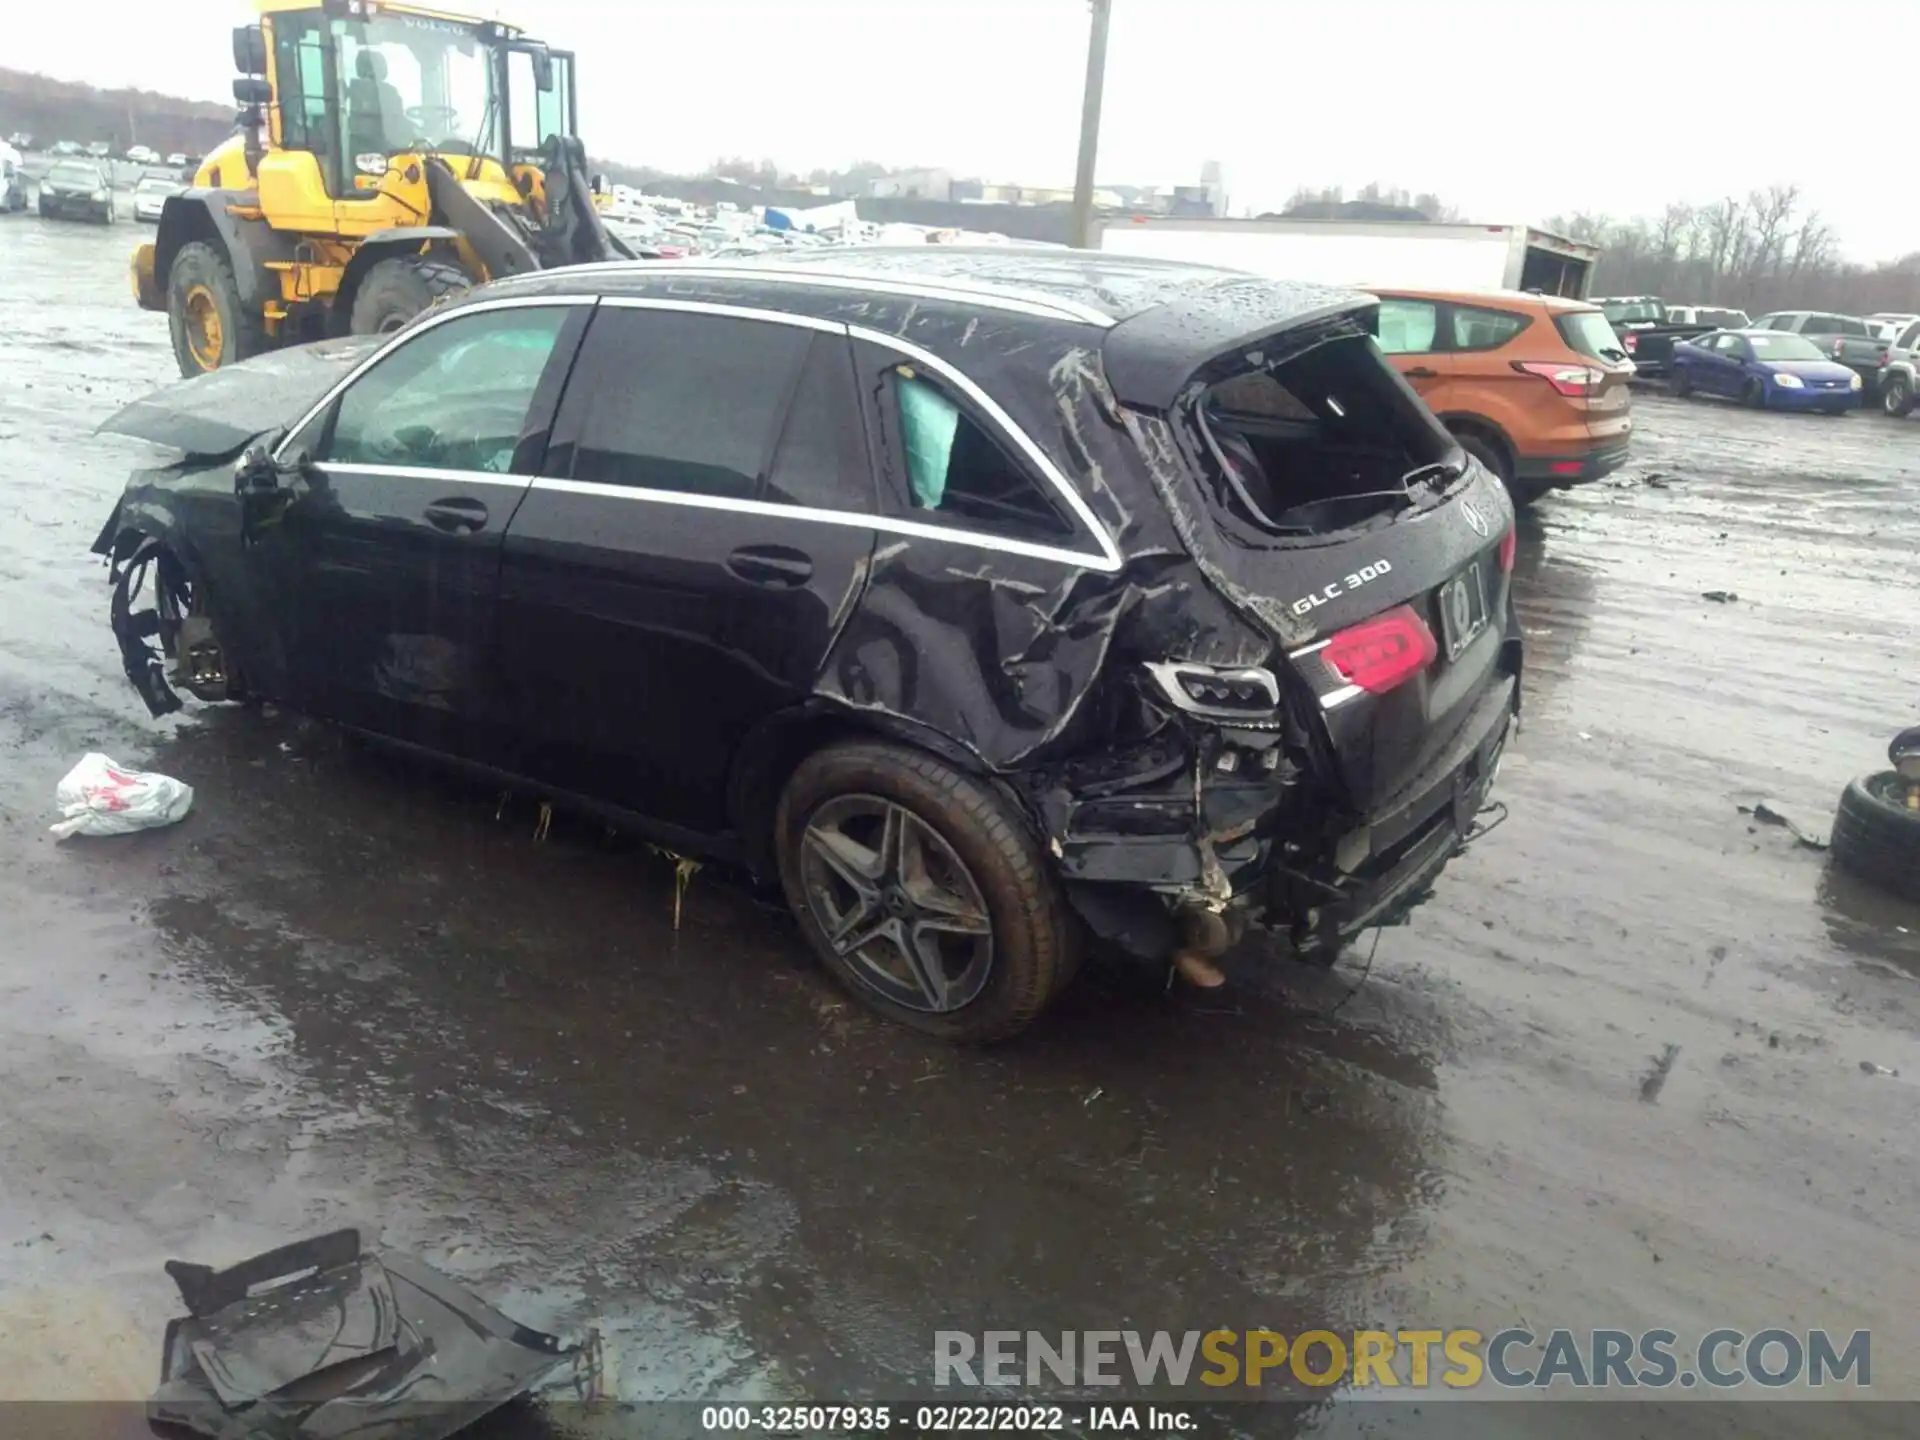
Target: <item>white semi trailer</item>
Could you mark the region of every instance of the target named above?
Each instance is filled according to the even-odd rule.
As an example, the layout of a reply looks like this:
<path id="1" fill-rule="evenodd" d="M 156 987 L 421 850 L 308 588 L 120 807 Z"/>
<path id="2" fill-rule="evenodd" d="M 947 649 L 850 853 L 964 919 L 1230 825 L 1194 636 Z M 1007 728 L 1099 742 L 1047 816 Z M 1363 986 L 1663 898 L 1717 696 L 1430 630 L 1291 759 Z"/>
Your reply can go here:
<path id="1" fill-rule="evenodd" d="M 1599 248 L 1526 226 L 1440 223 L 1409 221 L 1279 220 L 1165 217 L 1117 217 L 1096 222 L 1090 244 L 1113 253 L 1209 264 L 1274 278 L 1342 286 L 1437 290 L 1525 290 L 1586 300 Z"/>

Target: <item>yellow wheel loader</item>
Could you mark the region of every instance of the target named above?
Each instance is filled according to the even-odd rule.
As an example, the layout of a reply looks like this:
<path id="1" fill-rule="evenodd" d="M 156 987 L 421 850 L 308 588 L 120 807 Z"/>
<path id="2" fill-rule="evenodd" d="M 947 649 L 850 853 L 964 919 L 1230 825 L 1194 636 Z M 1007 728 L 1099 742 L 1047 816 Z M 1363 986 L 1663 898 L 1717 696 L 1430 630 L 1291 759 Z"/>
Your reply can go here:
<path id="1" fill-rule="evenodd" d="M 443 297 L 487 280 L 543 268 L 633 257 L 603 225 L 577 133 L 573 59 L 504 24 L 389 0 L 256 0 L 261 19 L 233 32 L 239 132 L 202 161 L 191 188 L 166 200 L 155 239 L 135 251 L 132 281 L 141 308 L 167 312 L 178 365 L 188 377 L 307 339 L 391 331 Z"/>

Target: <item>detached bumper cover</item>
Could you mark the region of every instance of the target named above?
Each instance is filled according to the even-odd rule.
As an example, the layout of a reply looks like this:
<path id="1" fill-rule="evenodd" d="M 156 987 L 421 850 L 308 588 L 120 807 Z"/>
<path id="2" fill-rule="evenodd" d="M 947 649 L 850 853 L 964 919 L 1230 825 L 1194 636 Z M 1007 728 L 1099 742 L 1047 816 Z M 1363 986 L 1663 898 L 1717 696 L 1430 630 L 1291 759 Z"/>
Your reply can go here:
<path id="1" fill-rule="evenodd" d="M 164 1343 L 162 1382 L 147 1406 L 150 1423 L 236 1440 L 353 1440 L 440 1440 L 557 1373 L 598 1362 L 597 1336 L 575 1347 L 513 1322 L 461 1285 L 407 1255 L 362 1253 L 358 1232 L 346 1230 L 290 1245 L 220 1271 L 175 1260 L 167 1265 L 191 1314 L 169 1322 Z"/>

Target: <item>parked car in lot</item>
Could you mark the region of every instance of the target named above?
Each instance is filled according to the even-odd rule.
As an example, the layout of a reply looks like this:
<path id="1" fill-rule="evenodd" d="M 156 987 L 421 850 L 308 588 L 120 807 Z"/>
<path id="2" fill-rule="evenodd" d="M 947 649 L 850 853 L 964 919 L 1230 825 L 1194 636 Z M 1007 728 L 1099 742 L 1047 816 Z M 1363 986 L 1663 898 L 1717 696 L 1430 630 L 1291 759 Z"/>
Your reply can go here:
<path id="1" fill-rule="evenodd" d="M 33 150 L 34 138 L 29 132 L 15 132 L 7 137 L 7 143 L 17 150 L 24 152 Z"/>
<path id="2" fill-rule="evenodd" d="M 1920 320 L 1920 314 L 1878 312 L 1864 317 L 1867 323 L 1878 337 L 1893 343 L 1906 330 Z"/>
<path id="3" fill-rule="evenodd" d="M 63 140 L 54 143 L 49 150 L 49 155 L 54 158 L 81 157 L 86 154 L 86 148 L 77 142 Z"/>
<path id="4" fill-rule="evenodd" d="M 165 163 L 171 167 L 184 167 L 188 162 L 188 156 L 183 152 L 172 152 L 166 158 Z"/>
<path id="5" fill-rule="evenodd" d="M 1911 412 L 1920 396 L 1920 318 L 1902 329 L 1890 346 L 1888 357 L 1877 378 L 1876 388 L 1880 404 L 1885 413 L 1896 418 L 1903 418 Z"/>
<path id="6" fill-rule="evenodd" d="M 824 966 L 877 1012 L 949 1039 L 986 1039 L 1018 1031 L 1068 983 L 1083 935 L 1210 982 L 1205 961 L 1253 919 L 1323 960 L 1356 930 L 1400 918 L 1471 835 L 1518 707 L 1521 643 L 1508 596 L 1516 535 L 1506 495 L 1396 379 L 1369 337 L 1373 299 L 1168 262 L 1009 249 L 878 248 L 763 261 L 622 263 L 537 273 L 477 289 L 386 335 L 286 350 L 188 381 L 128 407 L 104 426 L 181 452 L 132 478 L 93 548 L 111 558 L 114 623 L 129 675 L 156 714 L 179 706 L 155 647 L 202 699 L 262 695 L 775 878 Z"/>
<path id="7" fill-rule="evenodd" d="M 134 145 L 127 150 L 124 158 L 129 162 L 142 165 L 159 163 L 160 158 L 158 153 L 149 147 L 142 145 Z"/>
<path id="8" fill-rule="evenodd" d="M 1595 304 L 1521 292 L 1379 291 L 1378 342 L 1395 367 L 1468 451 L 1505 482 L 1516 504 L 1524 506 L 1548 491 L 1600 478 L 1624 463 L 1631 440 L 1631 365 L 1621 341 Z"/>
<path id="9" fill-rule="evenodd" d="M 165 175 L 148 174 L 136 184 L 133 196 L 133 214 L 137 221 L 157 224 L 161 218 L 167 198 L 183 192 L 187 187 L 183 182 Z"/>
<path id="10" fill-rule="evenodd" d="M 1678 341 L 1710 332 L 1716 326 L 1702 322 L 1683 322 L 1671 320 L 1665 302 L 1656 296 L 1603 297 L 1594 301 L 1616 333 L 1639 375 L 1650 378 L 1664 376 L 1668 371 L 1673 345 Z"/>
<path id="11" fill-rule="evenodd" d="M 1736 399 L 1755 408 L 1786 410 L 1815 410 L 1838 415 L 1859 406 L 1864 385 L 1859 375 L 1831 357 L 1806 338 L 1785 333 L 1754 329 L 1719 332 L 1674 346 L 1672 389 L 1682 399 L 1696 392 Z"/>
<path id="12" fill-rule="evenodd" d="M 53 165 L 39 181 L 38 210 L 40 215 L 48 218 L 88 220 L 104 224 L 112 222 L 116 214 L 111 186 L 102 168 L 89 161 L 65 160 Z"/>
<path id="13" fill-rule="evenodd" d="M 97 141 L 89 144 L 85 147 L 87 156 L 97 160 L 106 160 L 110 158 L 112 152 L 111 145 L 104 141 Z"/>
<path id="14" fill-rule="evenodd" d="M 1853 370 L 1868 387 L 1875 384 L 1890 347 L 1863 318 L 1823 312 L 1803 311 L 1782 311 L 1764 316 L 1754 322 L 1755 329 L 1799 335 L 1814 342 L 1833 359 Z"/>
<path id="15" fill-rule="evenodd" d="M 1710 329 L 1747 329 L 1753 324 L 1746 312 L 1735 309 L 1706 306 L 1668 306 L 1665 314 L 1669 324 L 1680 326 L 1704 326 Z"/>

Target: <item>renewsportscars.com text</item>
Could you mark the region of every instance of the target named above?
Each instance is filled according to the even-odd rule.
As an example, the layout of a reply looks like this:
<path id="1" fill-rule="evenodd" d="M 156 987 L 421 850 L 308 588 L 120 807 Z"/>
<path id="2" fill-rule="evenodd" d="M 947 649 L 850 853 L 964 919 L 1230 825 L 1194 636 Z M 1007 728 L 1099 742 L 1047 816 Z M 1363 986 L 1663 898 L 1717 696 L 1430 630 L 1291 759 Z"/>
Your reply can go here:
<path id="1" fill-rule="evenodd" d="M 1715 1329 L 1688 1343 L 1671 1330 L 1556 1329 L 1542 1334 L 1511 1327 L 1488 1335 L 1474 1329 L 1307 1331 L 1291 1336 L 1273 1331 L 936 1332 L 933 1358 L 935 1387 L 1207 1386 L 1224 1387 L 1292 1383 L 1377 1390 L 1475 1387 L 1613 1389 L 1712 1388 L 1871 1385 L 1870 1332 Z"/>

